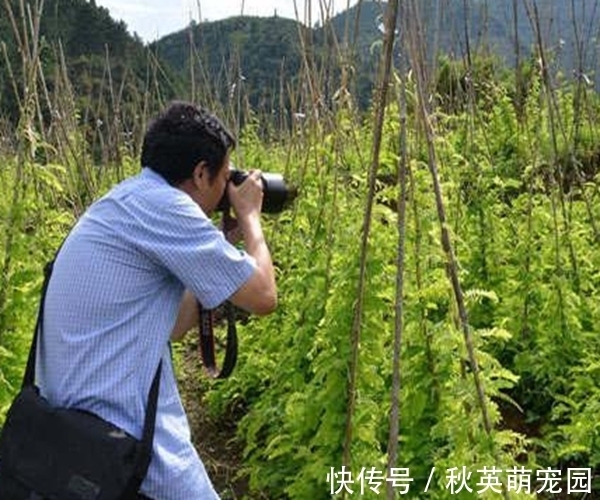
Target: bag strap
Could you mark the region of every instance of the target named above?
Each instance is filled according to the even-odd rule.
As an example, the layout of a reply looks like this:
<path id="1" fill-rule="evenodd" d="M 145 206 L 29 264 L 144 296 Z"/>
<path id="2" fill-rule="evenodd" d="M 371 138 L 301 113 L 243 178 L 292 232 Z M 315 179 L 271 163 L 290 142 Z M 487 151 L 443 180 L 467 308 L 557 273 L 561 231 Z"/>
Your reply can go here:
<path id="1" fill-rule="evenodd" d="M 222 379 L 226 378 L 232 373 L 237 361 L 238 346 L 235 319 L 235 311 L 233 305 L 229 301 L 225 305 L 228 325 L 226 350 L 221 371 L 216 366 L 213 326 L 214 326 L 213 310 L 205 309 L 199 301 L 198 303 L 199 313 L 200 317 L 199 328 L 199 343 L 200 353 L 205 370 L 210 377 L 216 379 Z"/>
<path id="2" fill-rule="evenodd" d="M 157 368 L 148 396 L 143 430 L 138 458 L 134 477 L 138 480 L 132 484 L 131 493 L 136 493 L 147 473 L 151 461 L 157 409 L 158 397 L 162 367 L 162 358 Z"/>
<path id="3" fill-rule="evenodd" d="M 35 376 L 35 359 L 39 335 L 43 328 L 43 311 L 49 280 L 53 270 L 54 260 L 52 260 L 45 265 L 44 270 L 44 279 L 41 292 L 41 296 L 36 323 L 28 357 L 26 368 L 22 384 L 22 389 L 26 386 L 34 384 Z"/>
<path id="4" fill-rule="evenodd" d="M 152 447 L 155 427 L 160 381 L 162 369 L 162 358 L 155 373 L 147 399 L 142 437 L 140 443 L 140 452 L 138 461 L 136 465 L 136 470 L 135 477 L 137 480 L 132 487 L 135 493 L 139 485 L 146 475 L 152 456 Z M 22 387 L 34 384 L 35 376 L 35 362 L 38 340 L 43 331 L 43 313 L 47 291 L 55 260 L 58 250 L 54 259 L 46 264 L 44 268 L 44 279 L 42 287 L 40 303 L 33 338 L 31 344 L 24 376 L 22 384 Z"/>

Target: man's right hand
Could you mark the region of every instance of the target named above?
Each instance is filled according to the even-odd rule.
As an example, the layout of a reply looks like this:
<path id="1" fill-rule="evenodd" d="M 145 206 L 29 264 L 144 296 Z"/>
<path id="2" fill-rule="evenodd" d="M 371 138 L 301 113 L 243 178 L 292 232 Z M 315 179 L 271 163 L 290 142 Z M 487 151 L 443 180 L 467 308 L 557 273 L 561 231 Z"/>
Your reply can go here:
<path id="1" fill-rule="evenodd" d="M 237 219 L 239 220 L 256 215 L 260 216 L 263 198 L 263 184 L 261 178 L 261 174 L 260 170 L 252 170 L 242 184 L 236 186 L 230 181 L 227 186 L 227 194 Z"/>
<path id="2" fill-rule="evenodd" d="M 227 186 L 229 199 L 235 213 L 239 226 L 242 231 L 245 248 L 248 254 L 255 258 L 256 266 L 254 274 L 230 299 L 232 303 L 251 313 L 262 315 L 272 312 L 277 307 L 277 290 L 275 280 L 275 274 L 270 253 L 262 229 L 260 219 L 263 197 L 263 186 L 259 169 L 250 172 L 248 177 L 240 186 L 235 186 L 231 183 Z"/>

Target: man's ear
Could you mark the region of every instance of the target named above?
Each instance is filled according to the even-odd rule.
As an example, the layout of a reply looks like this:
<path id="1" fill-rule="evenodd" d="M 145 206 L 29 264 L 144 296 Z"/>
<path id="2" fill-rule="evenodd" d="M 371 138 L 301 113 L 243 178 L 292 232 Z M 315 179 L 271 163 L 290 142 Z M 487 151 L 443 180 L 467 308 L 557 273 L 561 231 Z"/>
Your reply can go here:
<path id="1" fill-rule="evenodd" d="M 207 163 L 204 161 L 200 161 L 195 167 L 192 174 L 192 180 L 195 186 L 199 189 L 202 182 L 204 176 L 208 175 L 207 168 Z"/>

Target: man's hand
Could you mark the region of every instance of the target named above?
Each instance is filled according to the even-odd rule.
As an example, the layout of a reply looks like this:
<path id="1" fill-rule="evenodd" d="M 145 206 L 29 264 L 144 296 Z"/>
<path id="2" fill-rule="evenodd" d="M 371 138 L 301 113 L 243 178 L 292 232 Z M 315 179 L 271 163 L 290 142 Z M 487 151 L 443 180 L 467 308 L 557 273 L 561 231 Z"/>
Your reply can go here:
<path id="1" fill-rule="evenodd" d="M 260 170 L 251 170 L 247 178 L 240 186 L 236 186 L 230 181 L 227 186 L 227 190 L 228 197 L 238 220 L 245 222 L 245 219 L 260 215 L 262 206 L 263 194 L 263 187 Z"/>
<path id="2" fill-rule="evenodd" d="M 260 170 L 253 170 L 240 186 L 228 185 L 228 196 L 237 218 L 238 223 L 243 235 L 243 239 L 246 251 L 255 259 L 256 267 L 254 274 L 230 299 L 233 304 L 249 312 L 260 315 L 272 312 L 277 307 L 277 290 L 275 282 L 275 274 L 270 253 L 262 230 L 260 218 L 263 198 L 263 187 Z"/>

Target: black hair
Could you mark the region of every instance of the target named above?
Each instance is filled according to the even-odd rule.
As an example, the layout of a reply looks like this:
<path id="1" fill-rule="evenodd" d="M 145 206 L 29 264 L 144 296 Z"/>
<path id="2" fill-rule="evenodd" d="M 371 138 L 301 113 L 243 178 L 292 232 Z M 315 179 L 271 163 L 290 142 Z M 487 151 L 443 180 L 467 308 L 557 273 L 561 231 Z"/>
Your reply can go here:
<path id="1" fill-rule="evenodd" d="M 216 177 L 228 152 L 235 147 L 235 138 L 217 117 L 205 109 L 188 102 L 176 101 L 170 104 L 150 125 L 144 137 L 141 156 L 141 167 L 148 167 L 160 174 L 172 185 L 176 185 L 192 177 L 193 171 L 197 164 L 202 161 L 206 161 L 211 181 Z"/>

